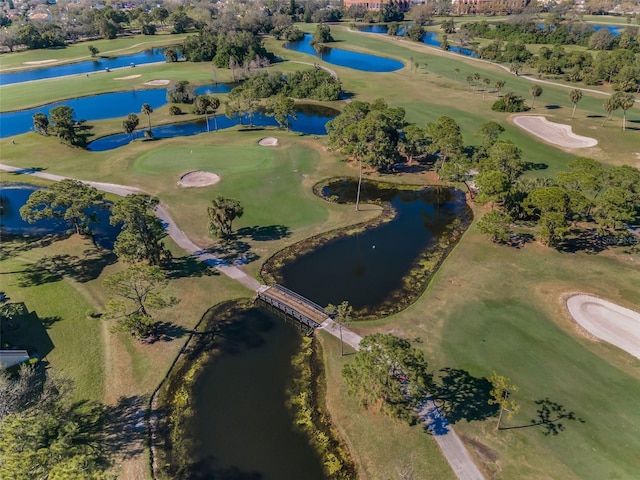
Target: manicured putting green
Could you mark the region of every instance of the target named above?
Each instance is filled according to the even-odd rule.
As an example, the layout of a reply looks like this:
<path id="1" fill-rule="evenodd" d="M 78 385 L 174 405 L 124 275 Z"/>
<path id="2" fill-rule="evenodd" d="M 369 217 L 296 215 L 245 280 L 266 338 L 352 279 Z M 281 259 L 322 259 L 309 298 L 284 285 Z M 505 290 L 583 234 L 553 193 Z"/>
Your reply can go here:
<path id="1" fill-rule="evenodd" d="M 141 156 L 134 162 L 133 169 L 136 173 L 151 175 L 158 175 L 170 173 L 183 173 L 190 170 L 199 170 L 214 171 L 219 174 L 240 172 L 244 171 L 268 169 L 272 167 L 274 160 L 274 151 L 255 146 L 234 147 L 220 146 L 213 147 L 209 146 L 176 146 L 155 150 Z"/>

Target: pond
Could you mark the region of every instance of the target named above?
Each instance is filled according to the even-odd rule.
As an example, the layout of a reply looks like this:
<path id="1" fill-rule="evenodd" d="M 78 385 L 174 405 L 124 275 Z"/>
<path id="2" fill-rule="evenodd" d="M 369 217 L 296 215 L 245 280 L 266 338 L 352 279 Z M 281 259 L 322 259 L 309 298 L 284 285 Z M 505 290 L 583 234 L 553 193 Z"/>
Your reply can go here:
<path id="1" fill-rule="evenodd" d="M 361 32 L 387 35 L 388 29 L 387 25 L 365 25 L 355 27 Z M 429 31 L 422 37 L 422 42 L 428 45 L 440 48 L 441 43 L 438 39 L 438 33 Z M 450 45 L 449 51 L 458 53 L 463 55 L 477 57 L 477 53 L 470 49 L 459 47 L 454 45 Z M 398 30 L 397 36 L 406 36 L 406 27 L 400 27 Z"/>
<path id="2" fill-rule="evenodd" d="M 0 85 L 6 85 L 30 81 L 47 79 L 70 75 L 82 74 L 103 71 L 108 68 L 112 69 L 130 66 L 161 62 L 166 61 L 162 49 L 150 49 L 139 53 L 107 58 L 97 58 L 92 60 L 62 65 L 46 67 L 36 69 L 10 73 L 4 73 L 0 74 Z M 51 56 L 55 58 L 55 50 L 51 50 Z"/>
<path id="3" fill-rule="evenodd" d="M 167 104 L 167 89 L 149 89 L 107 93 L 65 100 L 25 110 L 0 113 L 0 139 L 33 131 L 33 115 L 38 112 L 42 112 L 48 115 L 50 109 L 64 104 L 74 109 L 76 119 L 89 121 L 102 120 L 112 118 L 124 117 L 130 113 L 140 114 L 141 108 L 144 103 L 148 103 L 154 110 Z M 203 94 L 228 93 L 235 86 L 231 84 L 202 85 L 195 89 L 195 94 Z"/>
<path id="4" fill-rule="evenodd" d="M 207 128 L 207 122 L 203 119 L 197 121 L 153 127 L 154 139 L 169 138 L 194 135 L 232 127 L 240 124 L 239 120 L 235 118 L 231 119 L 221 114 L 215 117 L 209 116 Z M 296 105 L 296 118 L 291 120 L 291 130 L 297 132 L 313 135 L 327 135 L 325 124 L 340 113 L 333 109 L 316 105 L 306 104 L 308 105 Z M 88 144 L 87 149 L 91 151 L 108 151 L 129 144 L 133 140 L 131 135 L 122 133 L 107 136 L 97 139 Z M 277 126 L 275 119 L 259 112 L 253 119 L 253 125 L 257 127 Z M 241 122 L 245 125 L 249 125 L 249 119 L 245 116 Z M 141 138 L 144 133 L 140 131 L 135 133 L 135 138 Z"/>
<path id="5" fill-rule="evenodd" d="M 193 437 L 195 447 L 192 453 L 193 471 L 185 473 L 184 478 L 214 478 L 276 480 L 320 480 L 324 478 L 322 465 L 306 435 L 294 427 L 294 419 L 287 405 L 287 390 L 295 372 L 291 364 L 292 358 L 299 350 L 301 337 L 296 328 L 256 308 L 238 311 L 235 317 L 222 328 L 221 353 L 208 361 L 200 370 L 192 393 L 194 414 L 187 426 L 187 434 Z"/>
<path id="6" fill-rule="evenodd" d="M 277 280 L 289 288 L 323 306 L 330 303 L 337 304 L 346 300 L 357 310 L 373 315 L 378 311 L 393 309 L 393 303 L 402 303 L 407 295 L 407 277 L 418 262 L 430 262 L 436 257 L 432 256 L 432 249 L 437 249 L 440 242 L 452 236 L 452 228 L 458 224 L 467 225 L 470 214 L 462 191 L 438 186 L 419 190 L 399 190 L 390 186 L 388 189 L 373 183 L 363 182 L 362 197 L 364 201 L 389 202 L 397 214 L 393 219 L 359 233 L 330 240 L 307 254 L 303 253 L 280 269 L 281 278 Z M 340 202 L 355 200 L 357 181 L 341 180 L 329 184 L 322 193 L 326 197 L 334 196 Z M 444 253 L 433 250 L 433 255 L 443 255 Z"/>
<path id="7" fill-rule="evenodd" d="M 304 40 L 296 42 L 289 42 L 285 44 L 285 48 L 314 56 L 328 63 L 357 70 L 371 72 L 390 72 L 398 70 L 405 66 L 401 61 L 389 58 L 324 46 L 319 47 L 318 52 L 311 43 L 312 34 L 305 34 Z"/>
<path id="8" fill-rule="evenodd" d="M 28 235 L 39 236 L 64 233 L 70 229 L 69 225 L 60 219 L 40 220 L 32 224 L 28 223 L 21 218 L 19 211 L 22 206 L 26 204 L 29 197 L 38 187 L 20 184 L 3 185 L 0 194 L 0 233 L 5 234 Z M 109 225 L 110 210 L 97 208 L 88 210 L 97 215 L 98 223 L 91 226 L 96 244 L 106 249 L 112 250 L 116 238 L 120 231 L 120 227 Z"/>

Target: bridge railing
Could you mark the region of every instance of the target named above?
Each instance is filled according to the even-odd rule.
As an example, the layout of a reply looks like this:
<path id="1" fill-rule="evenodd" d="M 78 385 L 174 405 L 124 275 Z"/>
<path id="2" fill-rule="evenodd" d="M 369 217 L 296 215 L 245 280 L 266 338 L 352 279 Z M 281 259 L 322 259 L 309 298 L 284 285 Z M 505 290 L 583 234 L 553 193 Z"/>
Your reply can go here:
<path id="1" fill-rule="evenodd" d="M 279 284 L 273 284 L 272 287 L 297 300 L 319 311 L 328 316 L 330 316 L 326 312 L 324 308 L 305 297 L 294 292 Z"/>

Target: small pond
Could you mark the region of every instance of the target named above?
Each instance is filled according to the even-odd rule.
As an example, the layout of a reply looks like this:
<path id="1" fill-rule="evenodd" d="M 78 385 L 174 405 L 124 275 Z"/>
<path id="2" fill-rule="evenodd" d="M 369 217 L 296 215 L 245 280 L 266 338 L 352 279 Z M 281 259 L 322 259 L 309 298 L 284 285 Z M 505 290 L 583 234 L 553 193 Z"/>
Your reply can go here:
<path id="1" fill-rule="evenodd" d="M 19 210 L 27 201 L 29 197 L 38 187 L 27 185 L 19 185 L 2 185 L 0 192 L 1 207 L 0 212 L 0 233 L 5 234 L 28 235 L 39 236 L 53 234 L 65 233 L 70 229 L 69 225 L 60 219 L 40 220 L 32 224 L 28 223 L 21 218 Z M 107 249 L 112 250 L 116 238 L 120 231 L 120 227 L 109 225 L 110 210 L 97 208 L 89 210 L 96 213 L 99 222 L 91 226 L 96 244 Z"/>
<path id="2" fill-rule="evenodd" d="M 130 113 L 135 113 L 139 115 L 143 104 L 148 103 L 154 110 L 167 104 L 167 89 L 149 89 L 107 93 L 65 100 L 25 110 L 0 113 L 0 139 L 33 131 L 33 115 L 38 112 L 49 113 L 50 109 L 64 104 L 74 109 L 76 119 L 91 121 L 113 118 L 124 117 Z M 228 93 L 235 86 L 231 84 L 202 85 L 195 89 L 195 94 L 205 94 Z M 141 118 L 141 123 L 144 123 L 145 118 Z"/>
<path id="3" fill-rule="evenodd" d="M 195 471 L 190 472 L 189 478 L 214 478 L 276 480 L 320 480 L 324 478 L 322 465 L 305 434 L 294 427 L 294 420 L 287 406 L 287 389 L 295 372 L 291 365 L 292 358 L 300 348 L 300 335 L 295 327 L 256 308 L 242 311 L 223 328 L 221 354 L 204 364 L 192 392 L 194 419 L 188 426 L 196 446 L 192 454 Z"/>
<path id="4" fill-rule="evenodd" d="M 311 43 L 312 34 L 305 34 L 304 40 L 296 42 L 289 42 L 284 45 L 288 49 L 307 54 L 312 55 L 328 63 L 357 70 L 371 72 L 390 72 L 398 70 L 405 66 L 401 61 L 389 58 L 352 51 L 345 50 L 337 48 L 322 46 L 317 50 Z M 339 46 L 339 43 L 334 44 Z"/>
<path id="5" fill-rule="evenodd" d="M 221 114 L 215 117 L 209 116 L 208 123 L 203 119 L 197 121 L 153 127 L 154 139 L 169 138 L 194 135 L 232 127 L 240 124 L 237 118 L 231 119 Z M 305 104 L 296 106 L 296 119 L 291 120 L 291 130 L 297 132 L 313 135 L 327 135 L 325 124 L 340 113 L 333 109 L 316 105 Z M 131 135 L 122 133 L 103 137 L 89 143 L 87 147 L 89 151 L 105 151 L 114 149 L 131 143 L 132 139 Z M 257 127 L 277 126 L 275 119 L 259 112 L 253 119 L 253 125 Z M 135 134 L 135 138 L 142 138 L 144 132 L 140 131 Z M 249 125 L 248 117 L 243 117 L 242 124 Z"/>
<path id="6" fill-rule="evenodd" d="M 367 33 L 383 34 L 386 35 L 388 31 L 388 25 L 365 25 L 356 27 L 359 31 Z M 428 45 L 440 48 L 441 43 L 438 39 L 438 33 L 429 31 L 422 37 L 422 42 Z M 477 53 L 470 49 L 459 47 L 454 45 L 450 45 L 449 51 L 459 53 L 463 55 L 477 57 Z M 397 36 L 406 36 L 406 27 L 400 27 L 398 30 Z"/>
<path id="7" fill-rule="evenodd" d="M 165 58 L 162 49 L 150 49 L 139 53 L 115 57 L 105 58 L 98 57 L 92 60 L 69 64 L 39 68 L 37 69 L 17 72 L 0 74 L 0 85 L 5 85 L 70 75 L 82 74 L 103 71 L 108 68 L 113 69 L 135 65 L 139 65 L 160 62 L 164 62 Z M 56 49 L 50 50 L 52 59 L 56 57 Z"/>
<path id="8" fill-rule="evenodd" d="M 308 254 L 303 254 L 282 268 L 280 281 L 287 287 L 321 305 L 334 304 L 347 300 L 355 309 L 374 314 L 386 304 L 399 303 L 398 298 L 404 297 L 406 277 L 424 252 L 430 252 L 443 235 L 450 235 L 455 221 L 460 219 L 465 226 L 470 215 L 463 193 L 458 190 L 441 187 L 426 188 L 421 190 L 401 190 L 394 188 L 384 188 L 375 183 L 363 182 L 362 199 L 378 202 L 389 202 L 397 214 L 392 220 L 354 235 L 338 237 L 323 244 Z M 355 202 L 357 182 L 348 180 L 338 180 L 324 188 L 323 196 L 336 198 L 339 202 Z"/>

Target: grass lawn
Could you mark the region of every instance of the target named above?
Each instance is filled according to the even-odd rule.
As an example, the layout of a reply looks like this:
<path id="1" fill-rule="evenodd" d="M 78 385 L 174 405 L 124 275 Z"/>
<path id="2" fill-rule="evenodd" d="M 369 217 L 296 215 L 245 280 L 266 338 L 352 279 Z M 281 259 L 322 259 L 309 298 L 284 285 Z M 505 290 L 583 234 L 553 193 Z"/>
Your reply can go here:
<path id="1" fill-rule="evenodd" d="M 77 397 L 102 401 L 105 391 L 105 352 L 100 321 L 87 315 L 96 311 L 95 299 L 84 294 L 81 284 L 72 276 L 64 276 L 63 271 L 82 272 L 83 277 L 90 278 L 100 274 L 101 268 L 110 261 L 98 253 L 88 241 L 74 236 L 68 239 L 54 242 L 41 248 L 31 248 L 28 242 L 21 240 L 9 241 L 3 240 L 3 254 L 0 261 L 0 270 L 2 277 L 2 288 L 13 302 L 24 302 L 28 310 L 36 313 L 45 327 L 54 347 L 46 356 L 52 367 L 75 382 Z M 30 339 L 22 339 L 28 343 Z"/>
<path id="2" fill-rule="evenodd" d="M 37 62 L 51 60 L 57 60 L 53 62 L 47 62 L 47 65 L 56 65 L 92 59 L 87 47 L 92 45 L 100 51 L 98 57 L 122 55 L 137 53 L 147 49 L 161 47 L 180 43 L 189 35 L 173 35 L 166 33 L 159 33 L 158 35 L 150 36 L 138 35 L 118 38 L 111 40 L 106 39 L 82 42 L 71 44 L 63 48 L 30 50 L 8 53 L 3 53 L 0 57 L 0 72 L 35 68 L 37 65 L 29 65 L 24 62 Z"/>
<path id="3" fill-rule="evenodd" d="M 446 367 L 463 369 L 476 377 L 488 376 L 494 370 L 511 378 L 521 390 L 512 397 L 521 405 L 521 412 L 511 420 L 505 420 L 504 426 L 522 426 L 537 418 L 535 401 L 547 398 L 558 403 L 585 422 L 562 420 L 566 430 L 545 437 L 541 426 L 495 432 L 496 419 L 457 423 L 456 430 L 467 439 L 470 449 L 488 474 L 497 478 L 547 478 L 552 471 L 557 478 L 632 478 L 640 467 L 636 452 L 640 447 L 637 427 L 640 423 L 637 399 L 640 394 L 640 365 L 636 359 L 613 347 L 587 338 L 570 321 L 564 305 L 564 296 L 573 291 L 590 293 L 640 311 L 637 293 L 640 289 L 640 271 L 637 267 L 638 255 L 629 255 L 620 250 L 592 255 L 584 253 L 566 254 L 533 243 L 519 249 L 493 245 L 472 226 L 439 271 L 425 295 L 409 309 L 391 318 L 357 326 L 361 333 L 384 331 L 423 340 L 415 345 L 423 349 L 435 370 Z"/>

